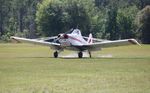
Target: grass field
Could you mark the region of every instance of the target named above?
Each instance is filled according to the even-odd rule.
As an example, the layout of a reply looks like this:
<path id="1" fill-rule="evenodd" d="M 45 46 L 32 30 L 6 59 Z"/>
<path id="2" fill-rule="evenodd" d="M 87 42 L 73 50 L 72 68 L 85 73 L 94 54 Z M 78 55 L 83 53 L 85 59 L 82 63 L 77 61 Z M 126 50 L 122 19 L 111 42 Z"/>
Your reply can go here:
<path id="1" fill-rule="evenodd" d="M 53 51 L 47 47 L 25 44 L 0 44 L 0 93 L 150 93 L 150 45 L 142 45 L 142 47 L 138 46 L 128 46 L 104 49 L 103 51 L 96 52 L 93 54 L 93 58 L 85 58 L 81 59 L 75 58 L 70 59 L 64 58 L 52 58 Z M 96 57 L 99 55 L 109 55 L 111 54 L 113 58 L 106 58 Z M 71 52 L 65 51 L 63 55 L 70 53 Z"/>

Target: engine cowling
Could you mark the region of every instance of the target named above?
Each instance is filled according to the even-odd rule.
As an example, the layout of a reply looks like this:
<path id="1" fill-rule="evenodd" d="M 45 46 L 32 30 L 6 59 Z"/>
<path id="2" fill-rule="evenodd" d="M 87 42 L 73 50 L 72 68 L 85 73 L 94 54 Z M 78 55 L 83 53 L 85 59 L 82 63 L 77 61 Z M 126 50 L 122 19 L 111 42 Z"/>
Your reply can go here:
<path id="1" fill-rule="evenodd" d="M 57 37 L 61 39 L 68 39 L 69 36 L 66 34 L 59 34 Z"/>
<path id="2" fill-rule="evenodd" d="M 64 39 L 68 39 L 69 36 L 66 34 L 63 35 Z"/>

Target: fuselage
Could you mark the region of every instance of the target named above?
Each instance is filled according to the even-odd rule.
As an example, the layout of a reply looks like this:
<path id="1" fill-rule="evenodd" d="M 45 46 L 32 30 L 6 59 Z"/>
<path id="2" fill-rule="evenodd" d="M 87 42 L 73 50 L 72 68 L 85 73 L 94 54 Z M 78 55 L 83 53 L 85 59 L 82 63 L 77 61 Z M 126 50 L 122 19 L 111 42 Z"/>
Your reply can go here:
<path id="1" fill-rule="evenodd" d="M 78 51 L 84 51 L 85 49 L 81 46 L 86 45 L 90 44 L 88 42 L 88 41 L 85 40 L 81 34 L 81 31 L 79 29 L 75 29 L 70 33 L 69 33 L 65 34 L 67 33 L 61 34 L 58 35 L 58 40 L 63 49 L 73 50 Z"/>
<path id="2" fill-rule="evenodd" d="M 79 46 L 83 45 L 88 44 L 87 41 L 85 41 L 83 37 L 79 35 L 73 34 L 67 34 L 68 38 L 65 39 L 65 38 L 60 39 L 59 41 L 62 46 L 73 46 L 71 45 L 75 46 Z"/>

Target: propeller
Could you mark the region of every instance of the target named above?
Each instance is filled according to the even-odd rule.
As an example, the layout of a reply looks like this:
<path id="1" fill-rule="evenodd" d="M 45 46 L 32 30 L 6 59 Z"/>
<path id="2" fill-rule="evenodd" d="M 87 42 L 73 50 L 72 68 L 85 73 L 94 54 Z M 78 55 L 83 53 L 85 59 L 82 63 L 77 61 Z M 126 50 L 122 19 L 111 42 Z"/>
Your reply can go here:
<path id="1" fill-rule="evenodd" d="M 59 42 L 60 39 L 68 39 L 69 36 L 67 34 L 63 33 L 64 34 L 59 34 L 56 39 L 54 39 L 53 43 L 54 41 L 54 43 Z"/>
<path id="2" fill-rule="evenodd" d="M 56 39 L 55 38 L 53 42 L 55 42 L 55 43 L 61 39 L 68 39 L 69 36 L 66 34 L 72 33 L 72 32 L 74 29 L 73 28 L 68 31 L 64 33 L 60 34 L 59 33 Z"/>

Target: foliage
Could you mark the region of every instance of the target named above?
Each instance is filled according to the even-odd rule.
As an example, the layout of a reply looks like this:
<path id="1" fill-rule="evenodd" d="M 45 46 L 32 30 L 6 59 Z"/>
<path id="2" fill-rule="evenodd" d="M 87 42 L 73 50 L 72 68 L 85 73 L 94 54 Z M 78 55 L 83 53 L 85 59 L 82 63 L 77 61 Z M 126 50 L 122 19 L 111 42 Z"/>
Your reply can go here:
<path id="1" fill-rule="evenodd" d="M 136 16 L 141 15 L 145 12 L 143 12 L 137 13 L 143 9 L 145 7 L 150 4 L 150 0 L 0 0 L 0 39 L 9 36 L 8 33 L 11 33 L 11 35 L 18 35 L 18 32 L 21 36 L 25 37 L 34 38 L 38 36 L 50 36 L 65 32 L 72 28 L 77 28 L 81 29 L 82 33 L 87 36 L 90 32 L 91 33 L 96 37 L 105 39 L 109 39 L 113 40 L 118 39 L 133 38 L 137 38 L 143 41 L 148 40 L 145 36 L 147 36 L 142 34 L 146 34 L 144 28 L 141 28 L 141 22 L 140 25 L 135 25 L 135 20 L 137 20 Z M 142 27 L 146 27 L 144 23 Z"/>
<path id="2" fill-rule="evenodd" d="M 91 21 L 90 18 L 90 11 L 86 9 L 88 8 L 83 0 L 68 0 L 61 2 L 63 1 L 55 0 L 46 0 L 39 4 L 38 6 L 38 10 L 36 16 L 37 16 L 36 21 L 37 19 L 38 29 L 39 31 L 43 31 L 44 32 L 46 36 L 56 35 L 61 32 L 64 32 L 72 28 L 78 28 L 85 32 L 85 33 L 89 32 L 90 28 Z M 90 4 L 90 1 L 89 3 L 86 4 Z"/>
<path id="3" fill-rule="evenodd" d="M 24 31 L 28 30 L 30 35 L 30 38 L 33 38 L 35 35 L 36 26 L 35 23 L 34 18 L 35 20 L 35 14 L 36 4 L 37 4 L 39 0 L 32 0 L 34 1 L 28 0 L 0 0 L 0 29 L 1 36 L 7 34 L 8 32 L 10 33 L 14 33 L 14 34 L 19 32 L 24 33 L 23 31 Z"/>
<path id="4" fill-rule="evenodd" d="M 110 37 L 109 38 L 110 40 L 114 40 L 118 39 L 119 31 L 117 25 L 117 15 L 118 7 L 117 7 L 114 5 L 113 7 L 111 6 L 107 13 L 108 16 L 106 20 L 107 20 L 106 25 L 106 32 L 104 33 L 110 33 Z"/>
<path id="5" fill-rule="evenodd" d="M 38 26 L 39 26 L 38 29 L 39 31 L 43 31 L 44 32 L 46 36 L 53 35 L 59 32 L 62 28 L 64 23 L 62 21 L 61 16 L 63 16 L 63 10 L 64 6 L 59 4 L 60 3 L 61 3 L 60 1 L 56 0 L 45 0 L 40 4 L 38 6 L 38 10 L 36 16 L 38 17 L 36 18 Z"/>
<path id="6" fill-rule="evenodd" d="M 138 11 L 137 7 L 135 6 L 131 6 L 129 7 L 121 8 L 118 10 L 117 21 L 118 27 L 120 32 L 119 33 L 119 39 L 120 39 L 135 38 L 136 36 L 137 31 L 136 33 L 137 26 L 136 28 L 135 22 L 134 19 L 135 21 L 135 16 Z"/>
<path id="7" fill-rule="evenodd" d="M 139 24 L 137 24 L 139 28 L 139 32 L 141 32 L 141 39 L 143 43 L 150 43 L 150 29 L 149 31 L 150 27 L 150 6 L 147 6 L 139 12 L 137 18 L 138 21 L 136 22 Z"/>

